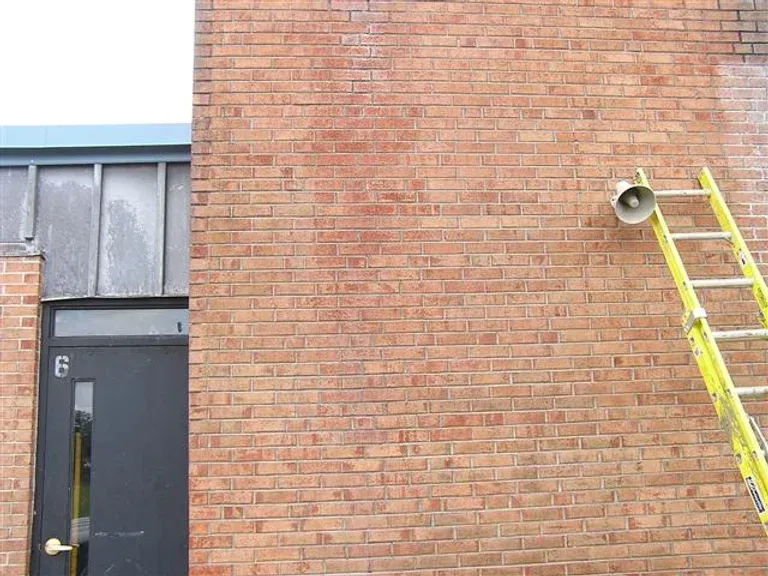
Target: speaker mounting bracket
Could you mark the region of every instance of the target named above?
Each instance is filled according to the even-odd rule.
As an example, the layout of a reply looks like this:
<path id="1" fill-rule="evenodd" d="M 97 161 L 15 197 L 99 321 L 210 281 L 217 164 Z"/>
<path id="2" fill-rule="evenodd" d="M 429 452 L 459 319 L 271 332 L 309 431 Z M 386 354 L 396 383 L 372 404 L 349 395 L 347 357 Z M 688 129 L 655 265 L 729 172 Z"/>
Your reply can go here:
<path id="1" fill-rule="evenodd" d="M 685 333 L 688 334 L 696 323 L 699 320 L 707 317 L 707 314 L 704 308 L 698 307 L 686 312 L 683 316 L 682 322 Z"/>

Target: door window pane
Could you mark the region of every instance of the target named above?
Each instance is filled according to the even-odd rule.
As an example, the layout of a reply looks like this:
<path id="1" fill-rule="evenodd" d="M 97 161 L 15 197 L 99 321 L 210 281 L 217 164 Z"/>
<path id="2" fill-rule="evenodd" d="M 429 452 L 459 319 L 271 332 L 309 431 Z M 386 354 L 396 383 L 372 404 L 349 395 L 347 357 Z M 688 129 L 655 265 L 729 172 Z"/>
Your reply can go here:
<path id="1" fill-rule="evenodd" d="M 61 310 L 55 311 L 54 328 L 54 336 L 62 337 L 73 336 L 133 336 L 156 335 L 188 335 L 188 310 L 181 308 L 176 309 L 120 309 L 116 310 L 102 309 Z"/>
<path id="2" fill-rule="evenodd" d="M 93 381 L 88 381 L 75 382 L 74 397 L 74 413 L 72 435 L 72 487 L 70 541 L 75 547 L 71 552 L 69 576 L 86 576 L 88 571 L 88 554 L 90 535 L 90 505 L 93 405 Z"/>

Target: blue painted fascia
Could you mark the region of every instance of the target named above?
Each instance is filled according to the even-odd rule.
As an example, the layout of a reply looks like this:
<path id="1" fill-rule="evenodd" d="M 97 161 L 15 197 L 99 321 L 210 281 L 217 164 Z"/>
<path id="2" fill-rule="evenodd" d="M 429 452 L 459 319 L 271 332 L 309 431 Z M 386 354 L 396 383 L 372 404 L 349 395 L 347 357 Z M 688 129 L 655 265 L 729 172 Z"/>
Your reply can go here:
<path id="1" fill-rule="evenodd" d="M 69 148 L 95 148 L 136 146 L 145 147 L 168 146 L 189 146 L 191 142 L 191 125 L 186 123 L 168 124 L 86 125 L 34 126 L 0 126 L 0 149 Z"/>

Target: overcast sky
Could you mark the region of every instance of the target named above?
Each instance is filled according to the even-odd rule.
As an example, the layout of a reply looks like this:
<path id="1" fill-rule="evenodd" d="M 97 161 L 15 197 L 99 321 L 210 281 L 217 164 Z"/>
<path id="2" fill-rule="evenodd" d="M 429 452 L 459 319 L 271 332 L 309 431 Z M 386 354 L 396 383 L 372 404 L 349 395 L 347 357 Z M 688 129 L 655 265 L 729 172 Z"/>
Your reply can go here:
<path id="1" fill-rule="evenodd" d="M 187 122 L 191 120 L 193 53 L 194 0 L 0 0 L 0 125 L 117 124 Z"/>

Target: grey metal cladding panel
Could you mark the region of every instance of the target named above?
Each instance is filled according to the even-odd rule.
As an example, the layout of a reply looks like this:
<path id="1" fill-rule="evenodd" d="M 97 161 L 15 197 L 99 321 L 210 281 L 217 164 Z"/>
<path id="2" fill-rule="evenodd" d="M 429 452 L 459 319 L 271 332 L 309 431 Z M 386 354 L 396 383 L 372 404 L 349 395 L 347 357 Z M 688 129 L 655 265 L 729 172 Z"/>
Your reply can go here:
<path id="1" fill-rule="evenodd" d="M 91 207 L 93 191 L 93 167 L 79 166 L 75 167 L 40 167 L 38 171 L 38 186 L 36 220 L 36 235 L 46 259 L 44 275 L 44 297 L 83 296 L 87 294 L 88 269 L 88 259 L 91 222 Z"/>
<path id="2" fill-rule="evenodd" d="M 98 276 L 97 293 L 101 296 L 139 296 L 160 295 L 158 283 L 157 184 L 157 164 L 147 165 L 116 165 L 104 166 L 103 173 L 101 224 L 98 263 Z"/>
<path id="3" fill-rule="evenodd" d="M 23 226 L 25 214 L 25 204 L 28 168 L 0 168 L 0 242 L 23 242 Z"/>
<path id="4" fill-rule="evenodd" d="M 168 164 L 167 171 L 165 234 L 165 259 L 164 290 L 167 295 L 187 295 L 188 291 L 189 261 L 189 214 L 190 192 L 190 164 L 182 164 Z"/>

